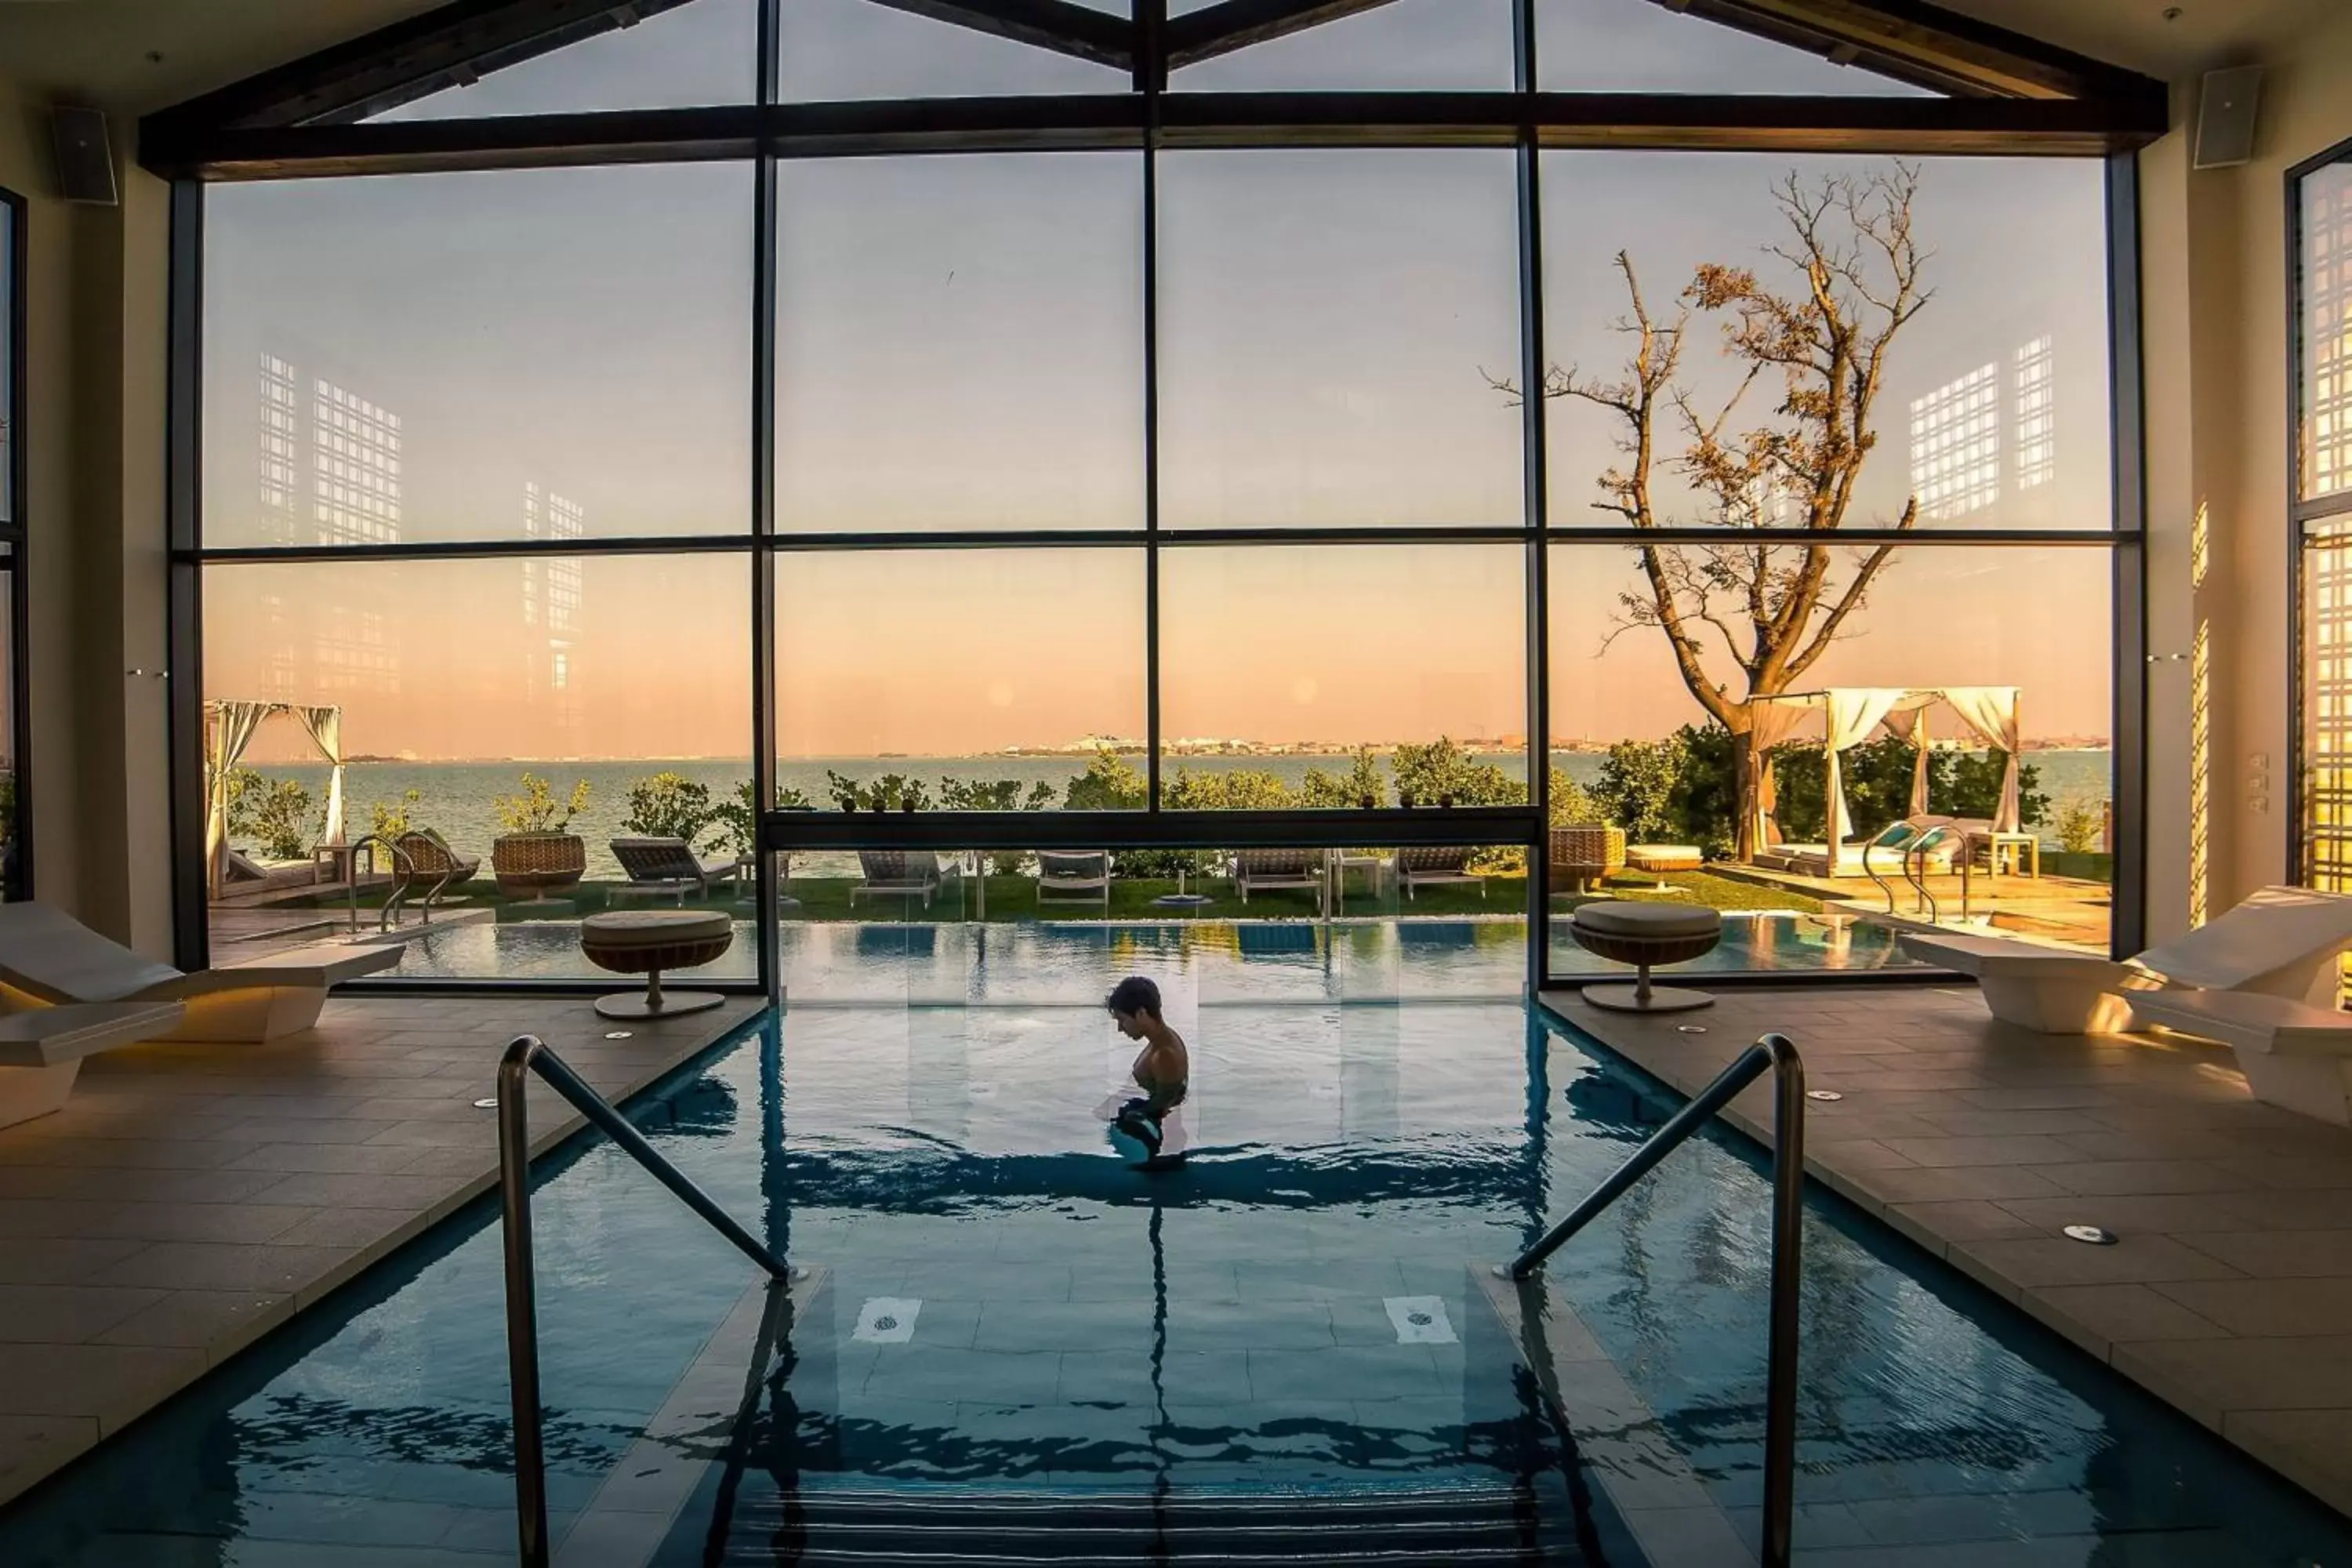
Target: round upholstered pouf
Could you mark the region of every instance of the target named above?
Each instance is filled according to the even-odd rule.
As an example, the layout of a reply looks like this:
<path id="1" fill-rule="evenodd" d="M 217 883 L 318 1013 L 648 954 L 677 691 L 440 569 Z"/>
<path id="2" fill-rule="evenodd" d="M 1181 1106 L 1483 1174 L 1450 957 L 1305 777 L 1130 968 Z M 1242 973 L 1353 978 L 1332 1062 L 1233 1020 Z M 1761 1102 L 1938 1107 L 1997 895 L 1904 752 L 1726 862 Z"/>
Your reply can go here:
<path id="1" fill-rule="evenodd" d="M 583 954 L 593 963 L 613 973 L 647 975 L 647 990 L 643 994 L 601 996 L 594 1005 L 597 1014 L 611 1019 L 650 1019 L 698 1012 L 719 1005 L 724 997 L 713 993 L 664 993 L 660 980 L 663 971 L 708 964 L 726 953 L 733 941 L 732 922 L 723 910 L 617 910 L 587 916 L 581 923 Z"/>
<path id="2" fill-rule="evenodd" d="M 1721 940 L 1721 916 L 1714 910 L 1684 905 L 1613 900 L 1583 905 L 1571 917 L 1570 931 L 1580 947 L 1604 959 L 1636 966 L 1636 983 L 1587 985 L 1581 992 L 1586 1002 L 1611 1010 L 1646 1012 L 1681 1011 L 1712 1005 L 1712 996 L 1701 992 L 1653 986 L 1649 976 L 1652 965 L 1687 962 L 1710 952 Z"/>

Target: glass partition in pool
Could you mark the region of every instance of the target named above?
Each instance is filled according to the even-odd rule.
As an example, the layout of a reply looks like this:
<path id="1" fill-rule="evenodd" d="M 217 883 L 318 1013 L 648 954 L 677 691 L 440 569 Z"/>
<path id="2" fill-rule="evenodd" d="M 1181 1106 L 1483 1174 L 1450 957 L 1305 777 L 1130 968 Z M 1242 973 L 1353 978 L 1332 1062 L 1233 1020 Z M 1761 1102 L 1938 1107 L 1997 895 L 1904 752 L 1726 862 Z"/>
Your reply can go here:
<path id="1" fill-rule="evenodd" d="M 939 1496 L 1094 1497 L 1412 1496 L 1510 1486 L 1535 1499 L 1559 1561 L 1619 1561 L 1573 1502 L 1571 1448 L 1478 1347 L 1469 1269 L 1508 1255 L 1621 1159 L 1672 1107 L 1635 1074 L 1512 1002 L 1271 1000 L 1170 989 L 1192 1058 L 1185 1164 L 1150 1172 L 1106 1124 L 1105 1100 L 1135 1054 L 1096 1005 L 798 1009 L 722 1045 L 632 1110 L 662 1150 L 799 1264 L 824 1268 L 830 1305 L 795 1324 L 791 1370 L 767 1389 L 743 1485 L 781 1499 L 848 1488 Z M 1798 1543 L 1827 1563 L 2299 1565 L 2352 1557 L 2352 1527 L 1842 1204 L 1819 1198 L 1809 1214 Z M 320 1562 L 364 1544 L 380 1564 L 491 1562 L 513 1549 L 496 1217 L 478 1205 L 0 1516 L 0 1558 L 40 1568 Z M 1555 1259 L 1552 1274 L 1718 1503 L 1752 1531 L 1760 1459 L 1766 1186 L 1755 1152 L 1727 1135 L 1689 1145 Z M 538 1198 L 542 1352 L 558 1539 L 747 1289 L 744 1263 L 614 1149 L 591 1143 L 551 1163 Z M 1456 1343 L 1407 1340 L 1392 1308 L 1443 1320 Z"/>

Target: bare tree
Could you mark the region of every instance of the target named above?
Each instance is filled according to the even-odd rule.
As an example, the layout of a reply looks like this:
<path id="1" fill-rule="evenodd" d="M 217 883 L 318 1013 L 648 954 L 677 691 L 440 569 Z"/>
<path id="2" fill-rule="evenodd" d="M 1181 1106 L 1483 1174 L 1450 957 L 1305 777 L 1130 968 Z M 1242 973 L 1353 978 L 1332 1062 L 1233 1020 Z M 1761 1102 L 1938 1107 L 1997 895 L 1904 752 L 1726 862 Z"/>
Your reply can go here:
<path id="1" fill-rule="evenodd" d="M 1899 163 L 1887 172 L 1806 183 L 1791 173 L 1773 191 L 1789 237 L 1764 249 L 1796 273 L 1786 291 L 1760 280 L 1755 269 L 1712 262 L 1699 265 L 1668 321 L 1653 313 L 1630 254 L 1617 254 L 1632 311 L 1613 326 L 1634 342 L 1622 380 L 1602 381 L 1555 364 L 1546 371 L 1543 396 L 1581 400 L 1616 415 L 1621 461 L 1601 476 L 1594 507 L 1645 531 L 1696 525 L 1724 529 L 1724 542 L 1637 544 L 1643 586 L 1622 595 L 1614 637 L 1633 626 L 1655 626 L 1667 637 L 1682 679 L 1701 707 L 1734 736 L 1738 858 L 1751 858 L 1753 807 L 1764 762 L 1751 745 L 1753 703 L 1792 689 L 1849 627 L 1896 547 L 1767 541 L 1754 536 L 1765 528 L 1831 536 L 1846 525 L 1864 466 L 1877 441 L 1873 418 L 1893 340 L 1929 300 L 1912 219 L 1919 171 Z M 1694 311 L 1721 321 L 1723 353 L 1742 370 L 1722 402 L 1704 409 L 1679 373 Z M 1660 515 L 1652 479 L 1662 461 L 1685 478 L 1699 515 L 1685 519 Z M 1778 379 L 1779 397 L 1769 417 L 1743 431 L 1733 426 L 1751 392 Z M 1916 494 L 1886 528 L 1909 531 L 1919 517 Z M 1516 398 L 1513 383 L 1493 383 Z"/>

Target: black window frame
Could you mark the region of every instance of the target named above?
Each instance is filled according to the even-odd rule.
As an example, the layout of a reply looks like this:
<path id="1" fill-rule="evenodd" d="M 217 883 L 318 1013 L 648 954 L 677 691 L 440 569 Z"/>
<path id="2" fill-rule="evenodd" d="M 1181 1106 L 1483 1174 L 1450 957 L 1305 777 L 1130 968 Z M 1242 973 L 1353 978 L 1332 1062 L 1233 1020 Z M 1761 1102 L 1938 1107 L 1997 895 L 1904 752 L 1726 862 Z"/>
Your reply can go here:
<path id="1" fill-rule="evenodd" d="M 2332 522 L 2352 523 L 2352 488 L 2309 501 L 2302 494 L 2306 365 L 2304 184 L 2308 176 L 2337 164 L 2352 163 L 2352 139 L 2347 139 L 2290 167 L 2284 175 L 2286 412 L 2284 440 L 2288 612 L 2284 629 L 2289 673 L 2288 730 L 2285 762 L 2292 809 L 2284 813 L 2285 865 L 2292 881 L 2307 885 L 2314 880 L 2305 710 L 2308 690 L 2305 581 L 2309 554 L 2320 546 L 2315 537 Z"/>
<path id="2" fill-rule="evenodd" d="M 1508 92 L 1195 93 L 1171 90 L 1166 0 L 1139 0 L 1130 41 L 1134 88 L 1128 94 L 808 104 L 778 101 L 775 41 L 782 0 L 761 0 L 758 104 L 703 109 L 357 123 L 363 114 L 469 78 L 464 58 L 442 61 L 433 14 L 150 119 L 142 129 L 142 160 L 173 184 L 171 534 L 173 668 L 174 929 L 181 963 L 207 958 L 202 816 L 201 574 L 208 563 L 486 557 L 545 553 L 541 543 L 205 548 L 199 519 L 204 184 L 300 176 L 744 159 L 755 165 L 751 531 L 723 538 L 621 538 L 567 542 L 565 555 L 683 552 L 748 553 L 752 562 L 752 763 L 755 794 L 773 801 L 774 565 L 794 551 L 1090 546 L 1145 551 L 1149 806 L 1133 814 L 930 813 L 886 818 L 768 810 L 761 817 L 758 919 L 760 990 L 774 994 L 774 851 L 884 844 L 989 848 L 1474 842 L 1523 845 L 1529 854 L 1528 984 L 1549 985 L 1549 550 L 1555 544 L 1626 543 L 1626 530 L 1556 525 L 1549 519 L 1544 398 L 1524 399 L 1522 517 L 1515 527 L 1398 531 L 1385 527 L 1163 531 L 1158 515 L 1158 155 L 1194 147 L 1509 147 L 1517 159 L 1521 384 L 1536 384 L 1545 364 L 1541 235 L 1541 153 L 1555 147 L 2102 158 L 2106 172 L 2112 524 L 2104 530 L 1841 530 L 1841 542 L 1892 539 L 1920 548 L 2083 546 L 2110 552 L 2113 584 L 2116 877 L 2111 949 L 2126 954 L 2142 944 L 2145 780 L 2141 748 L 2146 701 L 2137 152 L 2168 127 L 2163 85 L 2000 33 L 1991 40 L 2029 62 L 2002 80 L 1966 79 L 1968 49 L 1936 68 L 1871 52 L 1860 57 L 1919 80 L 1944 69 L 1945 99 L 1547 93 L 1538 90 L 1535 0 L 1515 0 L 1515 85 Z M 774 527 L 777 168 L 782 159 L 985 151 L 1130 150 L 1142 159 L 1145 507 L 1142 528 L 1103 532 L 781 533 Z M 1163 550 L 1226 545 L 1518 543 L 1526 550 L 1528 802 L 1476 811 L 1165 812 L 1160 804 L 1160 563 Z M 445 12 L 527 19 L 532 12 L 576 19 L 568 34 L 551 23 L 546 47 L 579 37 L 576 8 L 559 0 L 465 1 Z M 1792 972 L 1749 977 L 1774 984 L 1885 981 L 1896 972 Z M 446 990 L 580 989 L 539 981 L 401 982 Z M 1757 14 L 1753 30 L 1790 44 L 1785 4 Z M 1657 543 L 1721 542 L 1721 530 L 1656 531 Z M 974 0 L 952 8 L 980 27 L 1008 0 Z M 1706 16 L 1741 26 L 1745 0 L 1710 0 Z M 1248 5 L 1252 14 L 1315 11 L 1307 5 Z"/>
<path id="3" fill-rule="evenodd" d="M 0 547 L 5 547 L 9 619 L 7 684 L 15 791 L 14 855 L 0 860 L 0 900 L 17 902 L 35 897 L 32 802 L 29 598 L 27 548 L 30 458 L 26 427 L 29 392 L 29 203 L 18 193 L 0 186 L 0 208 L 9 215 L 7 243 L 0 248 L 0 310 L 6 311 L 8 353 L 0 371 L 6 383 L 6 411 L 10 423 L 5 469 L 0 479 L 8 488 L 6 521 L 0 522 Z"/>

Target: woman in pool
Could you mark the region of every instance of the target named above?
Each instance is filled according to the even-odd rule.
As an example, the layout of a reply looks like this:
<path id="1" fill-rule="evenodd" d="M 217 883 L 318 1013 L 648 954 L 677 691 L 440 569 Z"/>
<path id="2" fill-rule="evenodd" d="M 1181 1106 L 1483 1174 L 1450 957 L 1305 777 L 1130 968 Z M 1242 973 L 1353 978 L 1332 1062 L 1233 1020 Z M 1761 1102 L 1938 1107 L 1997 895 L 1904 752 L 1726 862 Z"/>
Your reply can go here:
<path id="1" fill-rule="evenodd" d="M 1118 983 L 1105 1000 L 1107 1007 L 1121 1034 L 1144 1044 L 1129 1072 L 1141 1094 L 1118 1103 L 1111 1125 L 1141 1143 L 1151 1160 L 1160 1158 L 1170 1135 L 1166 1119 L 1185 1101 L 1189 1081 L 1189 1055 L 1184 1040 L 1161 1017 L 1161 999 L 1157 985 L 1147 977 L 1132 976 Z M 1181 1148 L 1169 1157 L 1181 1159 Z"/>

